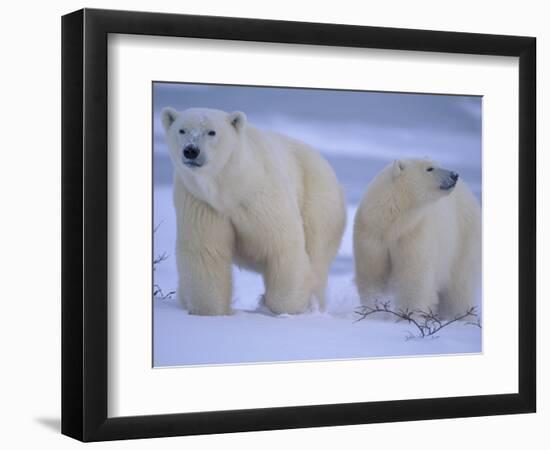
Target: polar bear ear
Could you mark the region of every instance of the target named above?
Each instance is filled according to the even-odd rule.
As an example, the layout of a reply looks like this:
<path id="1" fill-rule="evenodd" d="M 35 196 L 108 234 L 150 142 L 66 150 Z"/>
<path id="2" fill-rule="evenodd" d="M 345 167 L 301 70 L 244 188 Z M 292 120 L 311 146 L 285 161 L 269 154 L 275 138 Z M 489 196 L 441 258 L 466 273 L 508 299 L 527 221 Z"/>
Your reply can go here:
<path id="1" fill-rule="evenodd" d="M 398 160 L 394 160 L 392 170 L 392 174 L 394 178 L 398 177 L 400 175 L 404 168 L 404 165 L 402 161 Z"/>
<path id="2" fill-rule="evenodd" d="M 247 120 L 246 116 L 243 112 L 237 111 L 236 111 L 229 114 L 229 119 L 230 123 L 238 132 L 242 130 L 243 129 L 245 125 Z"/>
<path id="3" fill-rule="evenodd" d="M 165 131 L 167 131 L 178 116 L 179 114 L 175 109 L 170 107 L 167 107 L 162 110 L 161 115 L 161 121 Z"/>

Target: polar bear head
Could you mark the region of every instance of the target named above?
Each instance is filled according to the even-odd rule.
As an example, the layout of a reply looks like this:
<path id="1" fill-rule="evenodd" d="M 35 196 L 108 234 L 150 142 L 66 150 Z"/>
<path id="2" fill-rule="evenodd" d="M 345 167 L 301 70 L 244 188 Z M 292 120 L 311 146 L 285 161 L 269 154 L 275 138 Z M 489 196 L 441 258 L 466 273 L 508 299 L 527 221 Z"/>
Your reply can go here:
<path id="1" fill-rule="evenodd" d="M 199 108 L 194 108 L 179 112 L 169 106 L 162 110 L 161 121 L 164 128 L 171 158 L 178 173 L 183 179 L 200 177 L 202 179 L 214 178 L 224 167 L 231 158 L 233 153 L 238 150 L 243 130 L 246 125 L 246 115 L 241 112 L 228 113 L 218 110 Z"/>
<path id="2" fill-rule="evenodd" d="M 414 207 L 421 206 L 435 201 L 451 193 L 454 189 L 458 181 L 459 177 L 458 173 L 440 167 L 433 161 L 426 159 L 411 159 L 407 160 L 395 160 L 391 166 L 391 178 L 394 189 L 392 190 L 400 194 L 398 196 L 401 200 L 403 208 L 409 206 Z"/>

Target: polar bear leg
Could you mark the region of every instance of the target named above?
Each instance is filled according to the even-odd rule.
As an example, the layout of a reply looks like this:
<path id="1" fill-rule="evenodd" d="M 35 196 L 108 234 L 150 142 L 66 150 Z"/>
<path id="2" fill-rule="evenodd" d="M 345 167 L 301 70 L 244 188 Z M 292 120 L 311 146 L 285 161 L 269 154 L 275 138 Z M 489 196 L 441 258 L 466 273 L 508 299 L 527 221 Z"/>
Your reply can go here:
<path id="1" fill-rule="evenodd" d="M 190 314 L 203 315 L 226 315 L 231 313 L 232 274 L 231 267 L 231 260 L 214 256 L 205 252 L 189 251 L 189 248 L 178 251 L 178 266 L 180 266 L 178 293 L 181 305 L 188 310 Z"/>
<path id="2" fill-rule="evenodd" d="M 316 299 L 317 299 L 319 311 L 324 312 L 326 309 L 326 292 L 328 277 L 328 268 L 325 269 L 327 270 L 319 269 L 315 271 L 315 285 L 314 294 Z"/>
<path id="3" fill-rule="evenodd" d="M 354 242 L 355 276 L 355 280 L 360 298 L 363 305 L 368 306 L 374 306 L 375 302 L 383 300 L 382 296 L 385 290 L 386 281 L 390 270 L 389 263 L 389 253 L 387 247 L 380 241 L 362 236 L 358 235 Z"/>
<path id="4" fill-rule="evenodd" d="M 304 312 L 308 308 L 311 297 L 311 289 L 312 279 L 308 257 L 304 250 L 298 250 L 284 255 L 274 255 L 269 258 L 264 272 L 265 294 L 265 304 L 274 314 L 296 314 Z"/>
<path id="5" fill-rule="evenodd" d="M 437 312 L 439 298 L 435 278 L 434 262 L 430 258 L 430 252 L 426 252 L 426 239 L 415 235 L 413 239 L 403 240 L 394 246 L 391 250 L 392 281 L 396 295 L 395 303 L 397 308 L 410 311 Z"/>
<path id="6" fill-rule="evenodd" d="M 466 313 L 470 308 L 474 307 L 479 303 L 477 298 L 479 287 L 480 270 L 478 261 L 467 261 L 467 264 L 462 260 L 462 266 L 455 270 L 448 286 L 443 290 L 441 299 L 440 314 L 443 318 L 450 319 L 460 316 Z M 467 318 L 472 320 L 472 317 Z"/>
<path id="7" fill-rule="evenodd" d="M 421 273 L 416 273 L 416 270 L 407 268 L 396 269 L 396 276 L 398 280 L 396 284 L 396 297 L 395 302 L 396 308 L 406 311 L 413 311 L 432 312 L 437 313 L 438 309 L 438 294 L 435 286 L 433 280 L 432 272 L 429 270 L 425 270 Z"/>
<path id="8" fill-rule="evenodd" d="M 344 193 L 331 166 L 317 152 L 305 152 L 301 154 L 304 179 L 304 199 L 301 210 L 304 230 L 306 250 L 309 258 L 313 275 L 313 293 L 318 302 L 320 311 L 326 311 L 326 290 L 331 263 L 338 252 L 346 224 L 346 207 Z"/>
<path id="9" fill-rule="evenodd" d="M 188 309 L 190 314 L 205 315 L 225 315 L 231 313 L 232 281 L 232 256 L 234 236 L 232 228 L 228 220 L 203 203 L 194 201 L 185 203 L 185 208 L 178 212 L 177 261 L 179 276 L 178 297 L 183 307 Z"/>
<path id="10" fill-rule="evenodd" d="M 330 267 L 339 249 L 346 222 L 345 211 L 343 195 L 332 203 L 332 205 L 322 205 L 324 214 L 319 213 L 315 216 L 306 218 L 306 247 L 314 277 L 313 281 L 314 285 L 313 292 L 318 302 L 320 311 L 326 311 L 326 291 Z M 325 216 L 330 206 L 333 210 L 332 215 L 328 218 Z M 339 187 L 335 187 L 338 193 Z"/>
<path id="11" fill-rule="evenodd" d="M 440 316 L 445 319 L 453 319 L 464 314 L 477 303 L 475 301 L 476 288 L 475 284 L 467 278 L 461 277 L 455 277 L 450 283 L 448 287 L 442 291 L 442 299 L 440 309 Z"/>
<path id="12" fill-rule="evenodd" d="M 315 240 L 309 237 L 306 244 L 307 251 L 312 272 L 313 293 L 318 303 L 319 310 L 323 313 L 326 309 L 326 292 L 329 272 L 331 263 L 337 252 L 343 231 L 329 229 L 324 241 L 320 233 L 315 235 Z"/>

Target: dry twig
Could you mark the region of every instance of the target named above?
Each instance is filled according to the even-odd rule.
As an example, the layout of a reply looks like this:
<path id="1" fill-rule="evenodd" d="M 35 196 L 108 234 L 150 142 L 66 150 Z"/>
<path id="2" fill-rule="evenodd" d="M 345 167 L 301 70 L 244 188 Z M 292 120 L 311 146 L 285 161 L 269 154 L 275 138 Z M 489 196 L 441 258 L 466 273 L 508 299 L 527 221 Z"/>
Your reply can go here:
<path id="1" fill-rule="evenodd" d="M 403 309 L 396 310 L 392 309 L 389 301 L 382 302 L 376 301 L 373 306 L 362 306 L 354 312 L 360 316 L 355 322 L 360 321 L 368 317 L 376 314 L 385 313 L 396 317 L 398 322 L 405 321 L 415 326 L 418 331 L 417 336 L 411 333 L 407 339 L 416 338 L 437 337 L 436 334 L 446 327 L 453 323 L 469 318 L 475 320 L 466 322 L 463 325 L 473 325 L 481 328 L 481 320 L 478 314 L 476 307 L 470 307 L 466 312 L 451 319 L 447 320 L 442 319 L 430 309 L 426 311 Z"/>
<path id="2" fill-rule="evenodd" d="M 154 283 L 153 286 L 153 298 L 155 299 L 166 300 L 171 298 L 175 293 L 175 291 L 171 291 L 165 294 L 162 289 L 158 284 Z M 157 266 L 168 258 L 168 254 L 165 252 L 153 258 L 153 272 L 155 272 Z M 153 228 L 155 234 L 162 223 L 162 222 Z"/>

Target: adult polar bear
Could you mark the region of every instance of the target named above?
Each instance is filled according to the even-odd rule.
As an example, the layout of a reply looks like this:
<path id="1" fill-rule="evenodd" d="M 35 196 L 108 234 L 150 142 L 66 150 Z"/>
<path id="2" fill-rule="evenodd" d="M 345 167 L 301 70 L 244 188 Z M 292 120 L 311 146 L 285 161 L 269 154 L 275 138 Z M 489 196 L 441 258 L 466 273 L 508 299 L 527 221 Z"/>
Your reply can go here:
<path id="1" fill-rule="evenodd" d="M 394 162 L 381 171 L 370 184 L 361 202 L 355 219 L 354 228 L 355 281 L 363 304 L 373 306 L 374 302 L 389 293 L 394 294 L 394 301 L 398 309 L 439 311 L 440 317 L 451 318 L 462 313 L 475 304 L 480 281 L 481 267 L 481 223 L 480 206 L 473 195 L 455 172 L 440 168 L 428 160 L 405 160 Z"/>
<path id="2" fill-rule="evenodd" d="M 179 276 L 178 295 L 181 302 L 194 315 L 222 315 L 231 313 L 232 283 L 232 263 L 262 273 L 265 286 L 264 304 L 276 314 L 305 312 L 314 294 L 323 309 L 329 266 L 339 247 L 345 225 L 345 204 L 342 190 L 331 167 L 320 155 L 307 145 L 279 134 L 259 130 L 248 124 L 244 113 L 194 108 L 179 112 L 172 108 L 165 108 L 161 115 L 171 158 L 175 168 L 174 185 L 174 201 L 177 217 L 177 238 L 176 251 Z"/>

